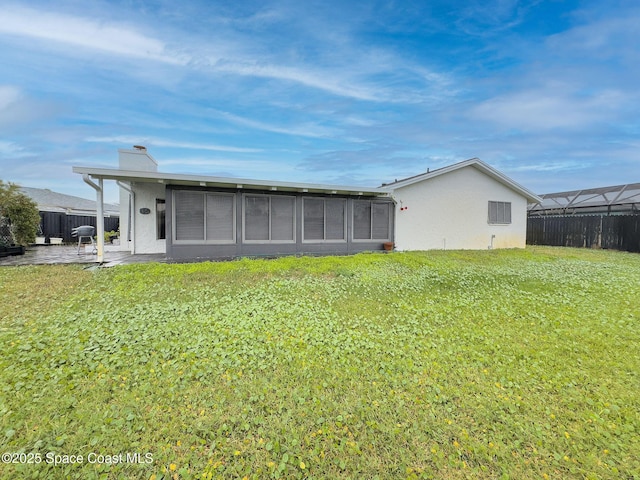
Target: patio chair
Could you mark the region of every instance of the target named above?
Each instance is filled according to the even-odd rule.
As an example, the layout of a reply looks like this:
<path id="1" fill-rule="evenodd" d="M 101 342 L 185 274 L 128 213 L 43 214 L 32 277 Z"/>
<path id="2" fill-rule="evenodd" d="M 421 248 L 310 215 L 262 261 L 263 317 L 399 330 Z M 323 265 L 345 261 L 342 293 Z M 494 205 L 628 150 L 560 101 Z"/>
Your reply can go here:
<path id="1" fill-rule="evenodd" d="M 91 226 L 81 226 L 74 228 L 71 232 L 73 237 L 78 237 L 78 256 L 80 253 L 80 249 L 82 242 L 82 238 L 89 238 L 93 247 L 92 254 L 97 255 L 97 249 L 93 237 L 95 233 L 95 227 Z"/>

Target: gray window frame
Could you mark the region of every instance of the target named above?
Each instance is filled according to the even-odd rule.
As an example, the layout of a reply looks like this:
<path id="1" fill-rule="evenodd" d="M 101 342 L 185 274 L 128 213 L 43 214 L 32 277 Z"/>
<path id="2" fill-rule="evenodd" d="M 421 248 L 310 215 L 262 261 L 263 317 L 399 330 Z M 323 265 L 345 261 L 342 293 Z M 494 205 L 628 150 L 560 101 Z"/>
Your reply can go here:
<path id="1" fill-rule="evenodd" d="M 242 242 L 245 244 L 296 244 L 296 197 L 292 195 L 276 195 L 252 193 L 244 193 L 242 196 Z M 251 240 L 246 240 L 246 197 L 265 197 L 269 199 L 269 219 L 268 223 L 269 227 L 269 239 Z M 284 198 L 292 198 L 293 208 L 292 240 L 272 240 L 272 215 L 271 200 L 273 197 Z"/>
<path id="2" fill-rule="evenodd" d="M 512 222 L 512 206 L 511 202 L 497 201 L 488 201 L 488 215 L 487 220 L 488 224 L 493 225 L 510 225 Z M 492 216 L 493 212 L 496 214 Z M 508 218 L 506 217 L 508 212 Z M 502 212 L 502 215 L 499 214 Z M 495 220 L 492 218 L 495 217 Z"/>
<path id="3" fill-rule="evenodd" d="M 302 197 L 302 243 L 347 243 L 347 223 L 348 213 L 347 198 L 338 198 L 332 197 L 328 198 L 324 197 L 309 197 Z M 304 235 L 305 204 L 305 200 L 312 200 L 316 201 L 321 200 L 323 203 L 323 239 L 306 239 Z M 343 238 L 339 239 L 327 239 L 327 220 L 326 213 L 327 215 L 326 200 L 340 200 L 343 204 Z"/>
<path id="4" fill-rule="evenodd" d="M 172 193 L 172 243 L 178 245 L 201 245 L 205 244 L 216 245 L 227 245 L 236 243 L 236 224 L 237 212 L 236 197 L 233 193 L 205 191 L 183 190 L 174 190 Z M 176 215 L 177 209 L 176 194 L 183 192 L 194 194 L 199 194 L 203 196 L 204 211 L 203 234 L 203 239 L 178 240 L 177 235 L 177 226 Z M 232 198 L 232 216 L 231 220 L 232 226 L 232 239 L 226 240 L 209 240 L 206 238 L 207 230 L 207 204 L 206 197 L 209 196 L 224 196 Z"/>
<path id="5" fill-rule="evenodd" d="M 352 202 L 351 221 L 352 228 L 351 229 L 351 241 L 355 243 L 374 242 L 385 242 L 391 240 L 393 220 L 393 211 L 392 204 L 389 202 L 371 200 L 357 199 Z M 369 238 L 355 238 L 356 225 L 355 224 L 355 217 L 356 203 L 359 202 L 369 202 L 371 206 L 370 209 L 370 234 Z M 373 238 L 374 218 L 373 220 L 374 211 L 373 204 L 379 204 L 387 206 L 388 212 L 387 238 Z"/>
<path id="6" fill-rule="evenodd" d="M 164 199 L 156 198 L 156 240 L 166 240 L 166 200 Z"/>

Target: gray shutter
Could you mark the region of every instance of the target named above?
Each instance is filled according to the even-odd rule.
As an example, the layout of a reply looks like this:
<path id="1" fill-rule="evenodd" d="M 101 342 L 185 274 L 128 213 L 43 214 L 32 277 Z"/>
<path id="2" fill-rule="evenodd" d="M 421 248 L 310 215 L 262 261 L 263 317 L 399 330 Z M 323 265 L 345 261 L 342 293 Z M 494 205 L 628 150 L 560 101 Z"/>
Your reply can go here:
<path id="1" fill-rule="evenodd" d="M 489 222 L 490 224 L 494 224 L 498 222 L 498 211 L 497 202 L 491 201 L 489 201 L 488 206 L 488 214 Z"/>
<path id="2" fill-rule="evenodd" d="M 269 196 L 245 196 L 245 240 L 269 240 Z"/>
<path id="3" fill-rule="evenodd" d="M 511 202 L 505 202 L 505 223 L 511 224 Z"/>
<path id="4" fill-rule="evenodd" d="M 327 199 L 325 202 L 325 213 L 326 235 L 326 240 L 341 240 L 345 239 L 345 209 L 346 201 L 343 199 Z"/>
<path id="5" fill-rule="evenodd" d="M 322 199 L 308 198 L 303 199 L 303 208 L 304 216 L 303 220 L 304 232 L 304 240 L 320 240 L 324 239 L 324 202 Z"/>
<path id="6" fill-rule="evenodd" d="M 206 235 L 206 240 L 217 241 L 227 241 L 232 242 L 234 239 L 234 218 L 233 211 L 234 197 L 231 195 L 207 194 L 207 212 Z"/>
<path id="7" fill-rule="evenodd" d="M 271 196 L 271 240 L 294 240 L 294 221 L 295 199 L 292 197 L 278 196 Z"/>
<path id="8" fill-rule="evenodd" d="M 371 239 L 371 201 L 354 201 L 354 209 L 353 218 L 354 216 L 353 235 L 354 239 Z"/>
<path id="9" fill-rule="evenodd" d="M 389 239 L 389 232 L 390 214 L 389 203 L 372 203 L 372 239 L 386 240 Z"/>
<path id="10" fill-rule="evenodd" d="M 176 191 L 174 196 L 175 200 L 175 212 L 176 240 L 204 240 L 204 195 L 199 192 Z"/>

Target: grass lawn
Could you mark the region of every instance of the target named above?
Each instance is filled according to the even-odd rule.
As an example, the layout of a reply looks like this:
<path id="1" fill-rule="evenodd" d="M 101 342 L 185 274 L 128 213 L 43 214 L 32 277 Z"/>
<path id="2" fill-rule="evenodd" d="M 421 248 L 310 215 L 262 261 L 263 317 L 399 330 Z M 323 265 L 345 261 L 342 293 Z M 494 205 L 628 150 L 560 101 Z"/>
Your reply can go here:
<path id="1" fill-rule="evenodd" d="M 640 254 L 540 247 L 519 251 L 423 252 L 170 265 L 153 263 L 87 271 L 77 266 L 0 267 L 0 451 L 17 453 L 0 462 L 0 478 L 148 478 L 162 479 L 259 478 L 446 479 L 481 478 L 640 479 Z"/>

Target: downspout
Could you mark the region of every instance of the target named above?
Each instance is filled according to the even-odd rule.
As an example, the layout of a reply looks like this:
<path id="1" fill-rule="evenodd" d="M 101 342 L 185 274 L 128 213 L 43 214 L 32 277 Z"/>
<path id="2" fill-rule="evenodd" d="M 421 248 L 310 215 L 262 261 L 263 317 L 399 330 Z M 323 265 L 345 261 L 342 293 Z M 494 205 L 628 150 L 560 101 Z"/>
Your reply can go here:
<path id="1" fill-rule="evenodd" d="M 97 216 L 96 220 L 97 230 L 97 259 L 98 263 L 102 264 L 104 260 L 104 217 L 103 194 L 103 178 L 98 178 L 98 185 L 95 184 L 90 178 L 88 174 L 83 174 L 83 181 L 96 190 L 97 200 L 96 198 L 97 206 Z"/>
<path id="2" fill-rule="evenodd" d="M 131 238 L 127 238 L 131 243 L 131 255 L 135 254 L 135 237 L 136 239 L 135 230 L 135 214 L 136 210 L 135 203 L 135 192 L 131 189 L 130 185 L 125 184 L 120 181 L 116 181 L 117 185 L 122 188 L 130 194 L 131 200 L 131 205 L 129 209 L 129 227 L 131 234 Z"/>

